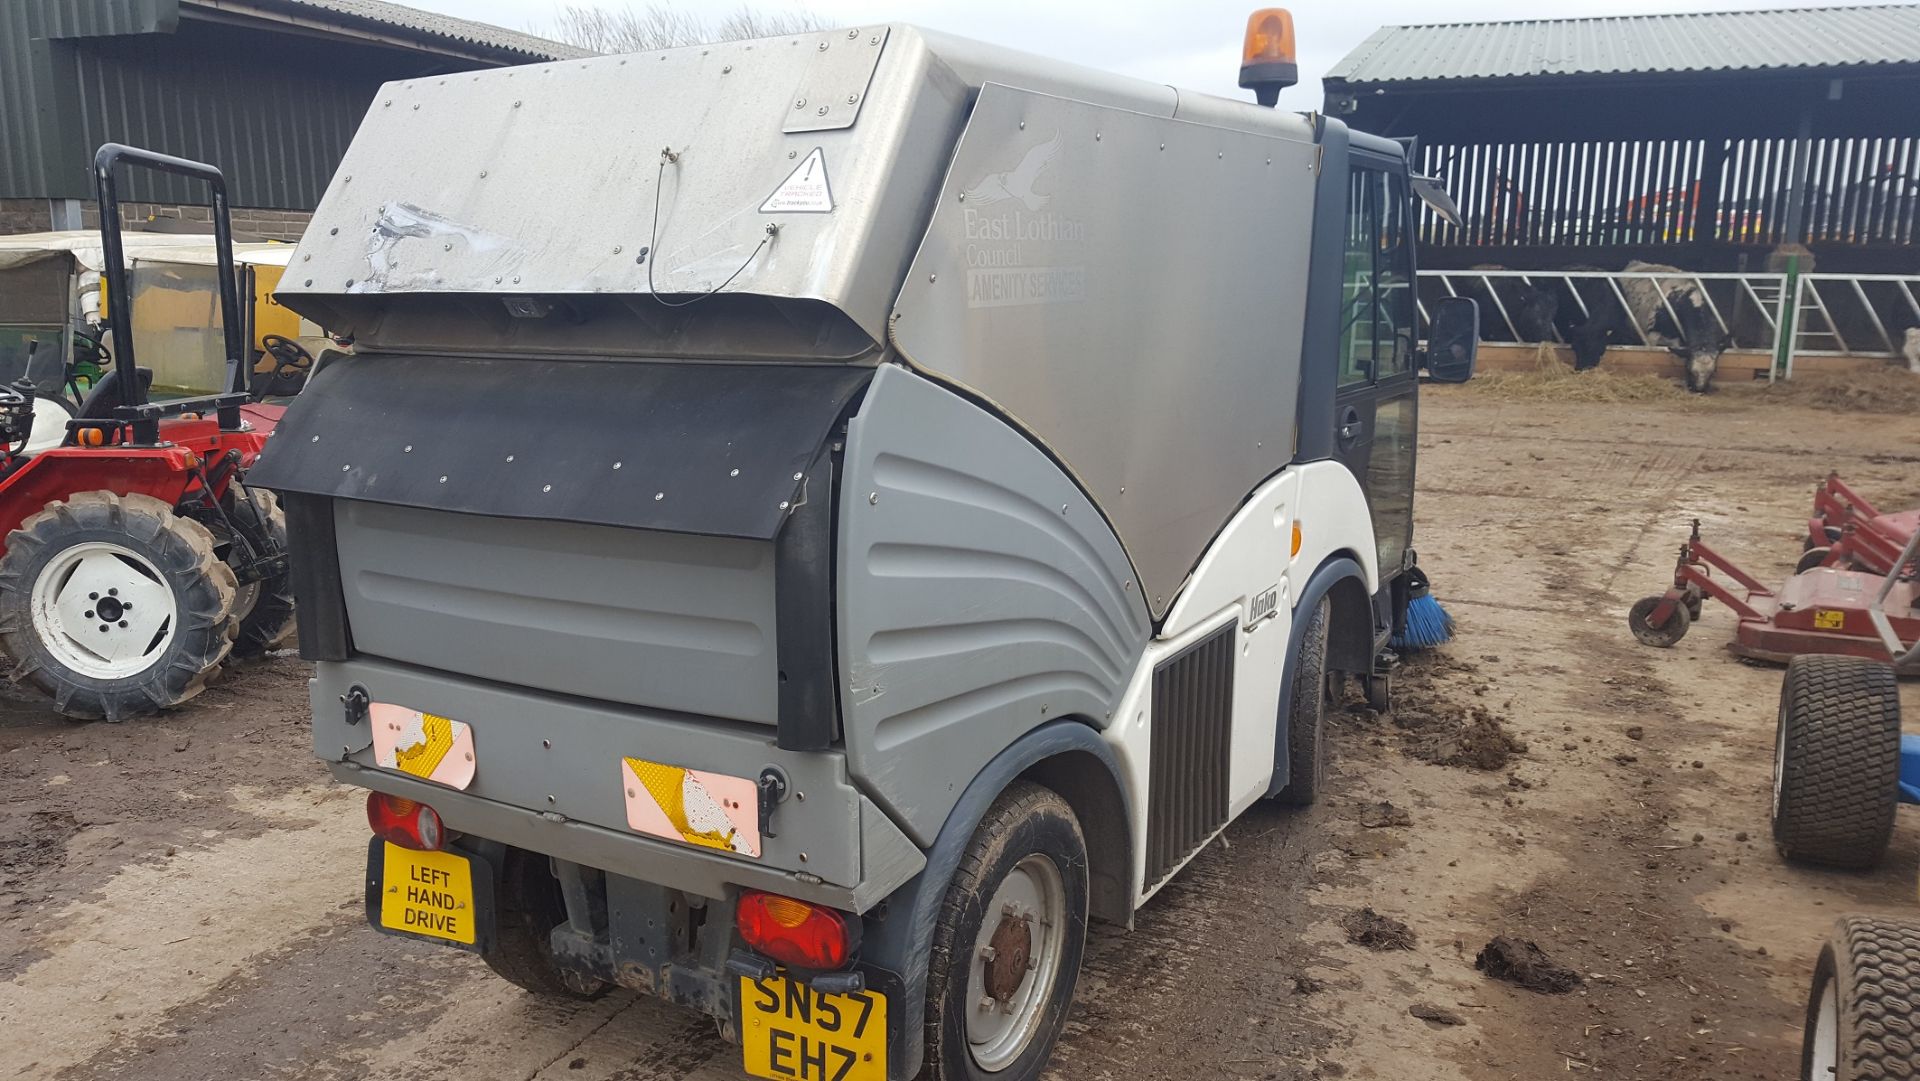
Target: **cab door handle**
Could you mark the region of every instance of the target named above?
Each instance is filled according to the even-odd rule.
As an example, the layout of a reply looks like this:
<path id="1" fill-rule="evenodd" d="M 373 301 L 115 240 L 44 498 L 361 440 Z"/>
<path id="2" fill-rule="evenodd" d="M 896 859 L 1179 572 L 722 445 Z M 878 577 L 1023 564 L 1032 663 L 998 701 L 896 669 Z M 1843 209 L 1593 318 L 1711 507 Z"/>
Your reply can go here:
<path id="1" fill-rule="evenodd" d="M 1349 446 L 1357 440 L 1361 433 L 1360 417 L 1357 409 L 1348 406 L 1342 413 L 1338 430 L 1338 439 L 1342 446 Z"/>

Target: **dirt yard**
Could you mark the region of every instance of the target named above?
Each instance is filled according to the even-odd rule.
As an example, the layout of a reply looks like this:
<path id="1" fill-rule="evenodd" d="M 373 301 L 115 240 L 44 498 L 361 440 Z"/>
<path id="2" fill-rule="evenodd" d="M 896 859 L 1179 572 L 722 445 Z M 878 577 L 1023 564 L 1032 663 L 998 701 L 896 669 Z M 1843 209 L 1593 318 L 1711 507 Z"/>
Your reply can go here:
<path id="1" fill-rule="evenodd" d="M 1538 1079 L 1587 1074 L 1655 1080 L 1795 1077 L 1802 991 L 1823 931 L 1842 911 L 1907 909 L 1915 903 L 1920 823 L 1906 817 L 1885 868 L 1873 876 L 1817 873 L 1783 867 L 1766 839 L 1777 669 L 1744 665 L 1725 652 L 1732 617 L 1716 607 L 1670 652 L 1636 645 L 1623 624 L 1629 602 L 1662 586 L 1689 518 L 1769 579 L 1789 572 L 1812 486 L 1830 466 L 1890 505 L 1920 504 L 1920 457 L 1910 418 L 1859 418 L 1727 394 L 1712 402 L 1568 403 L 1508 400 L 1473 387 L 1432 391 L 1424 402 L 1418 545 L 1460 636 L 1402 670 L 1393 717 L 1350 706 L 1339 718 L 1334 795 L 1307 814 L 1256 808 L 1148 907 L 1134 931 L 1097 930 L 1076 1011 L 1053 1074 L 1062 1081 L 1156 1078 Z M 460 953 L 381 938 L 365 928 L 358 897 L 366 832 L 358 794 L 330 785 L 307 751 L 303 666 L 289 657 L 244 670 L 177 714 L 118 726 L 61 723 L 29 699 L 0 700 L 0 1079 L 390 1078 L 411 1081 L 655 1081 L 736 1077 L 736 1052 L 695 1016 L 624 994 L 573 1009 L 537 1005 Z M 1492 962 L 1520 966 L 1541 991 L 1488 978 L 1474 959 L 1498 935 L 1508 948 Z M 1905 708 L 1920 717 L 1920 686 L 1906 686 Z"/>

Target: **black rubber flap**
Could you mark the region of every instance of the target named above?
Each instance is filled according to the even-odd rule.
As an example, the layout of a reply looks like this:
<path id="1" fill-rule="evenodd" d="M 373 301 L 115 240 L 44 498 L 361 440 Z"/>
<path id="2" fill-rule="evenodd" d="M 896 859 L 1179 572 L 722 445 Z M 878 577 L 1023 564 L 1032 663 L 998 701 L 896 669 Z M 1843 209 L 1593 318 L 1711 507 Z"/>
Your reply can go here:
<path id="1" fill-rule="evenodd" d="M 494 516 L 546 519 L 752 539 L 773 539 L 803 490 L 800 480 L 834 427 L 873 374 L 865 366 L 474 358 L 362 355 L 335 359 L 321 369 L 289 407 L 248 480 L 281 491 Z"/>

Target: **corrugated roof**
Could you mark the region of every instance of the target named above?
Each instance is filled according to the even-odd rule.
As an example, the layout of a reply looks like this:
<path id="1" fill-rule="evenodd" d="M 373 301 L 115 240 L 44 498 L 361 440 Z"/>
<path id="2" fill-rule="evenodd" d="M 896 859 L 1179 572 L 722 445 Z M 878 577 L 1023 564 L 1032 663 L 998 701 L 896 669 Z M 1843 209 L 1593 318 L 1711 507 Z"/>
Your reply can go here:
<path id="1" fill-rule="evenodd" d="M 1465 79 L 1856 67 L 1920 63 L 1920 4 L 1887 5 L 1382 27 L 1327 74 L 1328 83 L 1369 84 Z"/>
<path id="2" fill-rule="evenodd" d="M 589 50 L 488 24 L 435 13 L 381 0 L 281 0 L 287 7 L 312 9 L 317 12 L 363 20 L 490 49 L 512 53 L 539 60 L 562 60 L 597 55 Z"/>

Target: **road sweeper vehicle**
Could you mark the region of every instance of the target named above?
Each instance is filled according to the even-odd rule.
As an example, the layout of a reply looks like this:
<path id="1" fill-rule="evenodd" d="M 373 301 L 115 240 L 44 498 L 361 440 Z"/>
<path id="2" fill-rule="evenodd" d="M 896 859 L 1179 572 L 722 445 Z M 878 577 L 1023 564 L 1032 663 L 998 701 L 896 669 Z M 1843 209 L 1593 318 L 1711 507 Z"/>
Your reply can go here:
<path id="1" fill-rule="evenodd" d="M 1464 379 L 1478 338 L 1470 300 L 1435 309 L 1429 350 L 1417 349 L 1412 184 L 1402 146 L 1309 116 L 1147 84 L 897 24 L 391 83 L 379 92 L 293 261 L 280 301 L 357 343 L 317 371 L 275 431 L 256 478 L 285 494 L 303 653 L 313 660 L 314 747 L 340 780 L 370 789 L 365 908 L 374 928 L 477 952 L 502 976 L 537 993 L 588 996 L 619 984 L 705 1011 L 738 1043 L 749 1074 L 827 1079 L 1038 1077 L 1069 1011 L 1089 917 L 1123 923 L 1236 816 L 1264 799 L 1311 803 L 1325 780 L 1328 691 L 1338 674 L 1371 676 L 1408 597 L 1419 370 Z M 1292 39 L 1267 12 L 1247 71 L 1267 78 Z"/>

